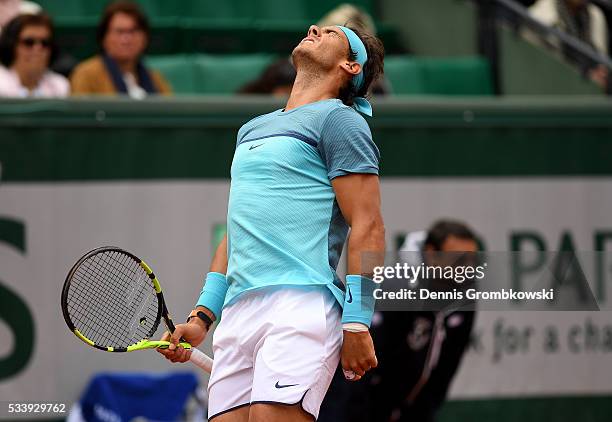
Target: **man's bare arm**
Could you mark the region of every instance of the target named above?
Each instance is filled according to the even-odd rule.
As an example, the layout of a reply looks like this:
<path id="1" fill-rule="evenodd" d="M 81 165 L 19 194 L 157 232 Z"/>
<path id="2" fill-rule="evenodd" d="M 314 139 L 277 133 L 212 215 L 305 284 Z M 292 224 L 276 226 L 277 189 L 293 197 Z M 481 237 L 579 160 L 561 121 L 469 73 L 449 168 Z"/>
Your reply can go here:
<path id="1" fill-rule="evenodd" d="M 227 235 L 225 235 L 220 243 L 217 248 L 212 260 L 210 267 L 210 272 L 217 272 L 222 274 L 226 274 L 227 270 L 228 261 L 227 254 Z M 195 311 L 201 311 L 208 315 L 213 321 L 217 318 L 210 310 L 205 307 L 201 306 L 197 306 Z M 198 318 L 192 318 L 189 322 L 193 321 L 199 324 L 203 324 L 205 323 Z"/>
<path id="2" fill-rule="evenodd" d="M 337 200 L 344 217 L 351 228 L 348 244 L 348 273 L 352 275 L 370 275 L 373 271 L 373 267 L 384 263 L 385 233 L 380 207 L 380 193 L 378 176 L 367 174 L 352 174 L 347 176 L 337 177 L 331 182 L 335 191 Z M 377 360 L 372 339 L 366 327 L 364 331 L 356 332 L 343 330 L 343 343 L 341 351 L 341 363 L 344 370 L 351 375 L 351 380 L 357 381 L 370 369 L 377 366 Z"/>
<path id="3" fill-rule="evenodd" d="M 385 231 L 381 211 L 381 205 L 379 179 L 377 175 L 369 174 L 353 174 L 333 179 L 332 183 L 339 206 L 345 219 L 351 228 L 348 243 L 348 274 L 372 274 L 374 265 L 382 265 L 384 260 L 385 242 Z M 362 263 L 363 252 L 368 252 L 368 259 Z"/>

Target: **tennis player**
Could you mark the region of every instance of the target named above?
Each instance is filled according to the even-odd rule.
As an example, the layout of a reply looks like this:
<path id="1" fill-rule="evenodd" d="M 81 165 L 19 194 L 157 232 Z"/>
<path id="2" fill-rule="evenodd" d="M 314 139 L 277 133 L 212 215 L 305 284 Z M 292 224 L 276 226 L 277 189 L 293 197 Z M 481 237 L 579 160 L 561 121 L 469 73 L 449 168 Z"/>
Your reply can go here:
<path id="1" fill-rule="evenodd" d="M 378 363 L 368 328 L 373 314 L 372 282 L 367 276 L 377 259 L 365 263 L 364 252 L 375 253 L 381 259 L 384 252 L 384 229 L 380 208 L 379 178 L 379 153 L 363 114 L 372 116 L 372 108 L 364 97 L 370 86 L 382 73 L 384 52 L 381 42 L 373 36 L 342 26 L 312 27 L 291 54 L 298 75 L 285 108 L 254 118 L 239 129 L 232 166 L 226 237 L 218 247 L 196 307 L 185 324 L 178 325 L 172 337 L 165 335 L 173 344 L 169 350 L 159 350 L 172 362 L 186 362 L 190 351 L 174 346 L 180 337 L 197 346 L 203 341 L 213 320 L 221 319 L 213 338 L 214 365 L 209 384 L 209 418 L 216 422 L 235 421 L 310 421 L 317 418 L 320 406 L 340 359 L 347 378 L 357 380 Z M 348 254 L 348 275 L 344 284 L 336 274 L 336 268 L 350 227 Z"/>

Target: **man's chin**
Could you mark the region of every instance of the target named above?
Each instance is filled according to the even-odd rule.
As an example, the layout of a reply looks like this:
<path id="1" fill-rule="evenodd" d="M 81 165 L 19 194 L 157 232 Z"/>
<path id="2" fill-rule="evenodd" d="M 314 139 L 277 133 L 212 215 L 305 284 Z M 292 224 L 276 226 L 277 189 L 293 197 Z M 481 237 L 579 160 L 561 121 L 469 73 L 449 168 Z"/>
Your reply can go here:
<path id="1" fill-rule="evenodd" d="M 300 53 L 303 49 L 303 45 L 300 43 L 294 48 L 291 54 L 292 57 L 295 57 L 296 54 L 300 54 Z"/>
<path id="2" fill-rule="evenodd" d="M 302 61 L 306 60 L 307 61 L 313 61 L 313 51 L 302 44 L 298 44 L 292 52 L 291 57 L 295 68 Z"/>

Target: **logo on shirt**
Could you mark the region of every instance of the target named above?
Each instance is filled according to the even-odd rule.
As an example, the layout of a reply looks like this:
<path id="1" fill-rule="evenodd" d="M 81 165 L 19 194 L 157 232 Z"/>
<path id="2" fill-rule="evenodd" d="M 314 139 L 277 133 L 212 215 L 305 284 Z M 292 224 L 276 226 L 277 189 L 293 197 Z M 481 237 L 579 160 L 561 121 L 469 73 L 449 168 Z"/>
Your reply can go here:
<path id="1" fill-rule="evenodd" d="M 277 381 L 275 385 L 276 388 L 279 389 L 289 387 L 296 386 L 300 384 L 291 384 L 283 385 L 279 384 L 279 381 Z"/>
<path id="2" fill-rule="evenodd" d="M 257 145 L 253 145 L 248 149 L 250 150 L 254 149 L 260 146 L 264 145 L 264 143 Z"/>

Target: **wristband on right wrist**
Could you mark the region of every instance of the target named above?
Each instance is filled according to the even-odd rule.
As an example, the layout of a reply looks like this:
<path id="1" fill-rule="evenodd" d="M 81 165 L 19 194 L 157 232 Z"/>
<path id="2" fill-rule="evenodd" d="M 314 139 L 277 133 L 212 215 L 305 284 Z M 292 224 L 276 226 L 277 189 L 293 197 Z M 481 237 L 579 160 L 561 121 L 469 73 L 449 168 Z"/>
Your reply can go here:
<path id="1" fill-rule="evenodd" d="M 202 306 L 208 308 L 214 315 L 216 319 L 219 319 L 227 291 L 229 286 L 225 275 L 217 272 L 208 272 L 204 285 L 198 300 L 195 306 Z"/>
<path id="2" fill-rule="evenodd" d="M 343 331 L 346 331 L 354 333 L 364 332 L 368 332 L 369 330 L 368 326 L 362 323 L 356 322 L 350 322 L 346 323 L 343 323 L 342 326 Z"/>
<path id="3" fill-rule="evenodd" d="M 374 311 L 375 301 L 373 294 L 375 284 L 373 280 L 359 275 L 346 275 L 346 291 L 342 317 L 342 324 L 353 323 L 360 323 L 370 327 L 371 322 Z"/>

